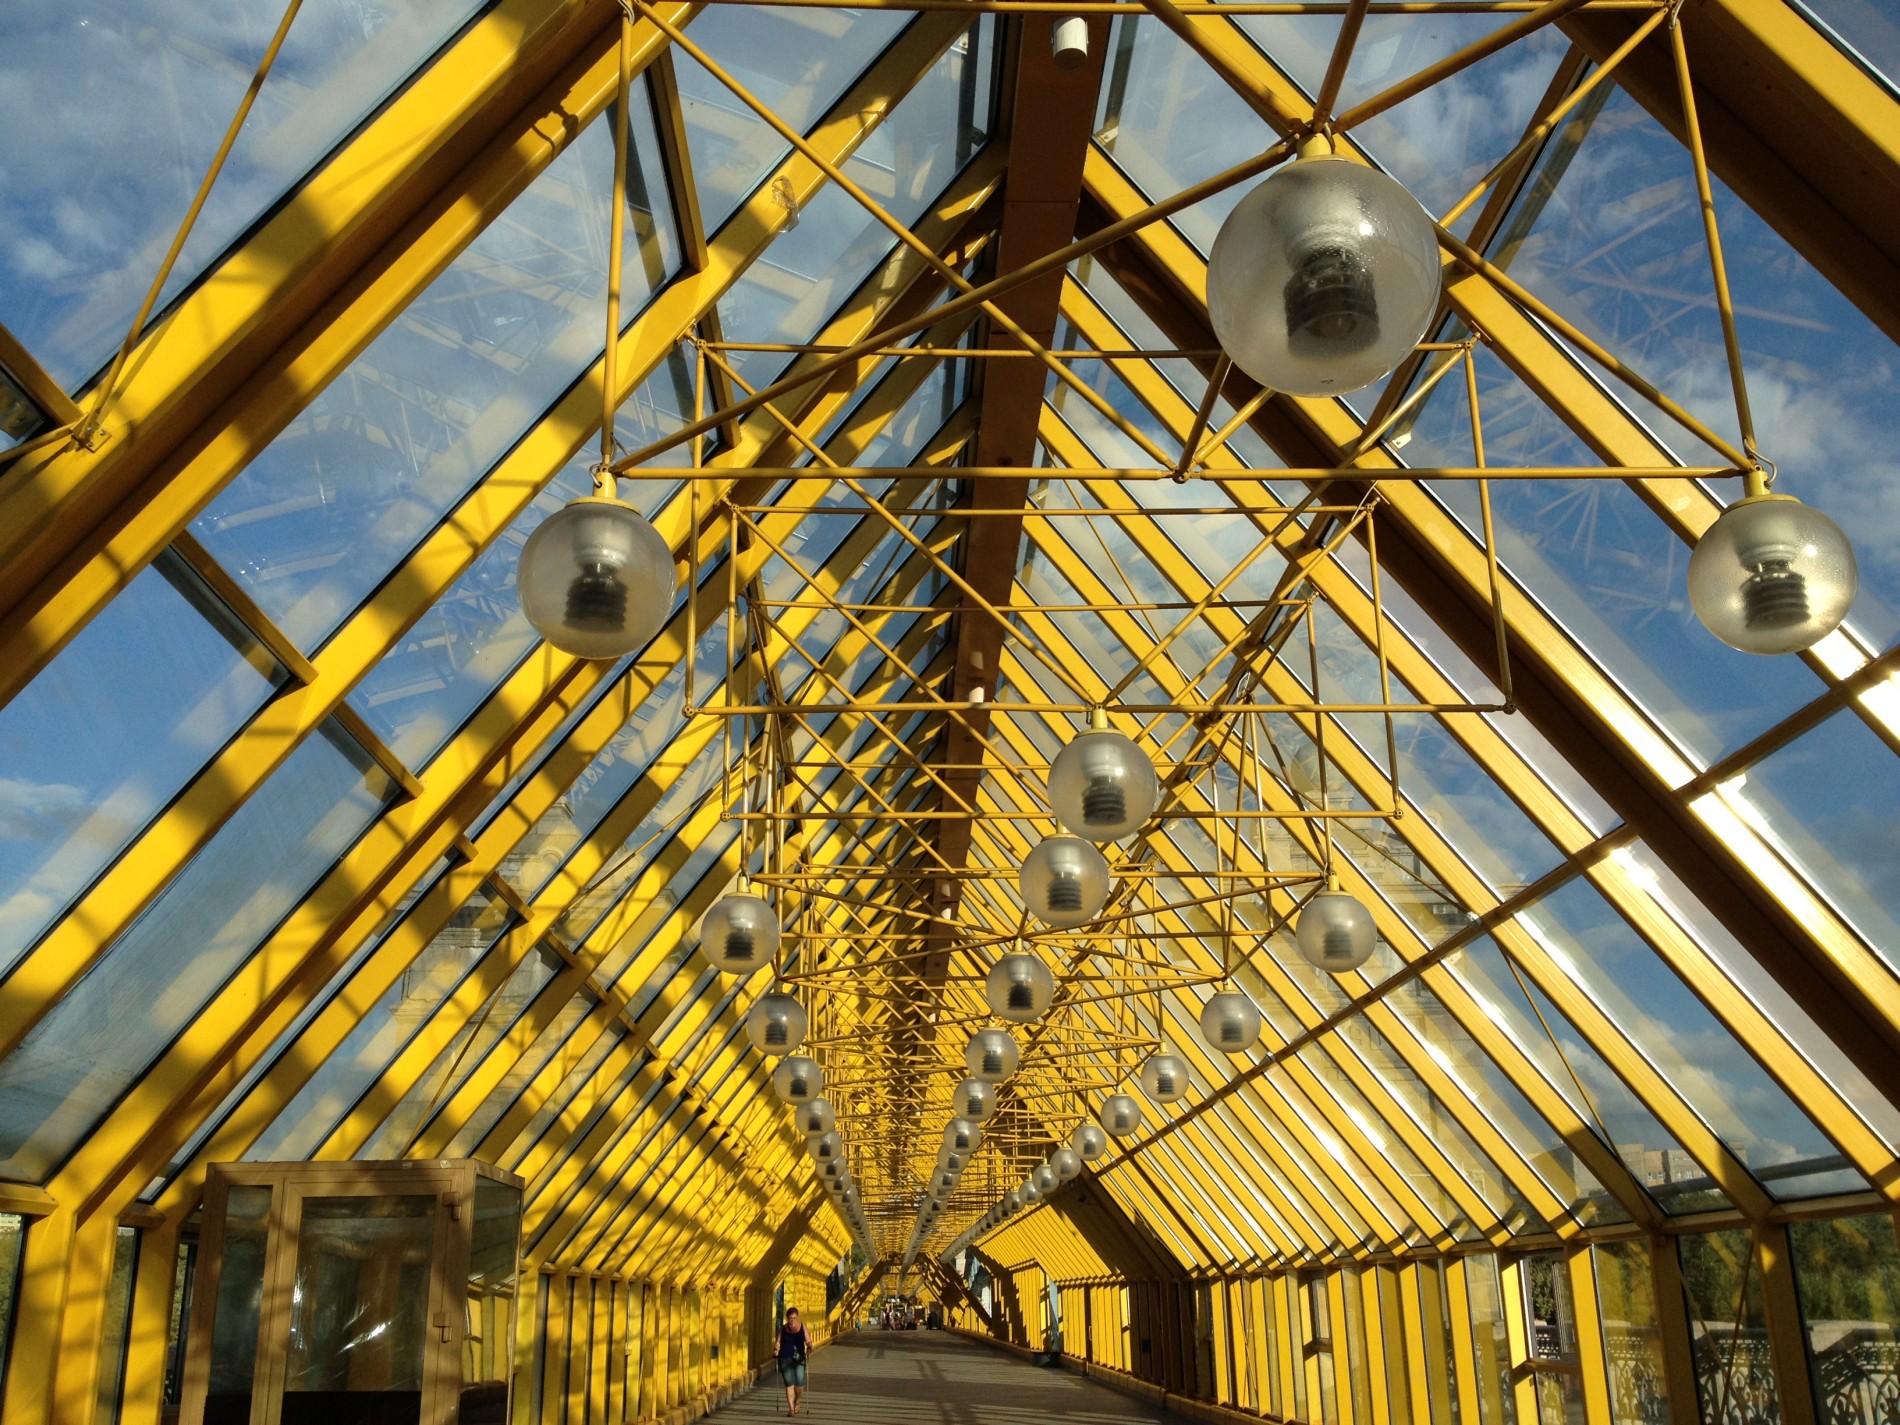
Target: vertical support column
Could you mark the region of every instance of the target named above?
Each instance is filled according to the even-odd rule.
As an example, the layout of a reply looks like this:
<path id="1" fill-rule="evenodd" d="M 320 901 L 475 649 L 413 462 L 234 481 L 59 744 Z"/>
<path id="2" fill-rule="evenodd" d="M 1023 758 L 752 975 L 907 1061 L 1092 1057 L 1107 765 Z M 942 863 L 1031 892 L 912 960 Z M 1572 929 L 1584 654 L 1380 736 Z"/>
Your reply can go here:
<path id="1" fill-rule="evenodd" d="M 1523 1260 L 1506 1258 L 1500 1261 L 1502 1300 L 1510 1352 L 1510 1362 L 1517 1419 L 1529 1422 L 1538 1420 L 1537 1383 L 1533 1373 L 1526 1368 L 1532 1356 L 1532 1343 L 1529 1338 L 1528 1290 L 1527 1271 Z"/>
<path id="2" fill-rule="evenodd" d="M 1454 1391 L 1458 1404 L 1458 1420 L 1477 1421 L 1486 1418 L 1481 1405 L 1482 1393 L 1492 1390 L 1492 1384 L 1480 1375 L 1481 1358 L 1475 1337 L 1476 1320 L 1472 1305 L 1468 1262 L 1460 1259 L 1444 1264 L 1444 1290 L 1438 1297 L 1449 1320 L 1452 1343 L 1451 1360 L 1466 1364 L 1440 1387 L 1445 1397 L 1442 1408 L 1434 1395 L 1434 1421 L 1448 1421 L 1452 1418 L 1450 1399 Z M 1499 1399 L 1497 1413 L 1501 1415 L 1503 1402 Z"/>
<path id="3" fill-rule="evenodd" d="M 123 1393 L 122 1419 L 129 1421 L 158 1420 L 162 1412 L 173 1296 L 178 1268 L 178 1228 L 172 1224 L 144 1228 L 134 1288 Z"/>
<path id="4" fill-rule="evenodd" d="M 562 1421 L 566 1419 L 567 1350 L 573 1279 L 564 1275 L 543 1275 L 541 1284 L 548 1300 L 542 1349 L 542 1369 L 540 1421 Z"/>
<path id="5" fill-rule="evenodd" d="M 1804 1324 L 1799 1306 L 1789 1229 L 1784 1223 L 1758 1224 L 1754 1234 L 1762 1280 L 1767 1329 L 1783 1425 L 1818 1425 Z"/>
<path id="6" fill-rule="evenodd" d="M 1573 1320 L 1577 1337 L 1586 1418 L 1590 1425 L 1613 1425 L 1606 1350 L 1593 1252 L 1589 1245 L 1578 1245 L 1565 1251 L 1565 1263 L 1568 1274 Z"/>
<path id="7" fill-rule="evenodd" d="M 1432 1397 L 1432 1385 L 1425 1353 L 1425 1328 L 1420 1308 L 1423 1286 L 1421 1278 L 1426 1269 L 1415 1262 L 1397 1268 L 1400 1319 L 1404 1330 L 1404 1364 L 1413 1417 L 1425 1425 L 1436 1425 L 1439 1420 L 1449 1420 L 1449 1392 L 1441 1414 Z M 1465 1335 L 1469 1339 L 1468 1320 Z"/>
<path id="8" fill-rule="evenodd" d="M 1676 1239 L 1658 1234 L 1649 1238 L 1650 1271 L 1669 1403 L 1670 1425 L 1699 1425 L 1699 1409 L 1693 1353 L 1693 1341 Z"/>

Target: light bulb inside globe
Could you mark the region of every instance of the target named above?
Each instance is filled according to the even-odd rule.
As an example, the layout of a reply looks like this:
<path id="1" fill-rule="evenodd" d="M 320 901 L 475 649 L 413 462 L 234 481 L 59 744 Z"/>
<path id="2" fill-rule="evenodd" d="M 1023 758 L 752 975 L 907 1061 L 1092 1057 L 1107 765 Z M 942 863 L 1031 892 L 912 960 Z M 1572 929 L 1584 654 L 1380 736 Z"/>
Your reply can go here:
<path id="1" fill-rule="evenodd" d="M 1000 958 L 986 976 L 985 997 L 990 1009 L 1000 1017 L 1019 1023 L 1028 1023 L 1040 1017 L 1049 1007 L 1055 988 L 1053 974 L 1039 957 L 1017 950 Z"/>
<path id="2" fill-rule="evenodd" d="M 1247 1052 L 1255 1045 L 1261 1032 L 1262 1018 L 1260 1012 L 1246 996 L 1238 991 L 1229 990 L 1213 994 L 1201 1009 L 1200 1022 L 1203 1039 L 1213 1051 L 1225 1054 L 1235 1055 Z"/>
<path id="3" fill-rule="evenodd" d="M 1189 1084 L 1186 1062 L 1178 1056 L 1168 1053 L 1157 1053 L 1150 1056 L 1142 1065 L 1139 1076 L 1142 1090 L 1151 1101 L 1164 1106 L 1177 1102 L 1188 1092 Z"/>
<path id="4" fill-rule="evenodd" d="M 966 1118 L 955 1117 L 947 1124 L 943 1138 L 944 1145 L 960 1153 L 969 1153 L 974 1151 L 980 1142 L 981 1132 L 978 1123 Z"/>
<path id="5" fill-rule="evenodd" d="M 1109 891 L 1108 862 L 1092 843 L 1074 835 L 1048 837 L 1029 852 L 1019 876 L 1019 890 L 1031 913 L 1056 929 L 1071 928 L 1096 918 L 1101 912 Z"/>
<path id="6" fill-rule="evenodd" d="M 1806 650 L 1841 624 L 1853 602 L 1858 580 L 1857 562 L 1848 538 L 1827 515 L 1790 497 L 1770 494 L 1757 482 L 1753 493 L 1724 511 L 1704 534 L 1691 554 L 1688 573 L 1689 598 L 1700 621 L 1720 640 L 1741 651 L 1767 656 Z"/>
<path id="7" fill-rule="evenodd" d="M 1150 819 L 1160 798 L 1160 785 L 1152 764 L 1130 738 L 1108 728 L 1105 715 L 1097 713 L 1095 725 L 1065 746 L 1052 762 L 1049 779 L 1050 798 L 1056 818 L 1066 830 L 1093 842 L 1106 843 L 1128 836 Z"/>
<path id="8" fill-rule="evenodd" d="M 1109 1146 L 1107 1133 L 1099 1124 L 1084 1121 L 1076 1127 L 1071 1136 L 1070 1146 L 1083 1161 L 1092 1162 L 1106 1153 Z"/>
<path id="9" fill-rule="evenodd" d="M 1318 136 L 1303 146 L 1299 160 L 1280 169 L 1241 200 L 1220 228 L 1208 264 L 1207 293 L 1209 316 L 1222 346 L 1241 369 L 1271 389 L 1306 396 L 1347 394 L 1388 375 L 1423 336 L 1436 310 L 1441 280 L 1438 247 L 1432 222 L 1403 186 L 1379 171 L 1334 155 L 1329 141 Z"/>
<path id="10" fill-rule="evenodd" d="M 795 1107 L 806 1104 L 823 1093 L 824 1080 L 822 1070 L 815 1060 L 803 1055 L 790 1055 L 783 1059 L 774 1072 L 773 1079 L 774 1090 L 782 1101 Z"/>
<path id="11" fill-rule="evenodd" d="M 781 931 L 776 914 L 768 902 L 744 889 L 743 880 L 739 892 L 722 897 L 707 911 L 701 926 L 700 952 L 715 968 L 727 973 L 747 976 L 770 962 L 779 950 Z"/>
<path id="12" fill-rule="evenodd" d="M 1082 1170 L 1082 1159 L 1072 1148 L 1062 1147 L 1051 1153 L 1048 1163 L 1058 1180 L 1066 1182 L 1078 1176 Z"/>
<path id="13" fill-rule="evenodd" d="M 797 1119 L 800 1130 L 809 1138 L 821 1136 L 832 1131 L 836 1125 L 835 1107 L 826 1099 L 816 1097 L 798 1110 Z"/>
<path id="14" fill-rule="evenodd" d="M 638 650 L 651 640 L 670 614 L 678 579 L 670 548 L 637 510 L 617 500 L 596 496 L 575 500 L 540 524 L 524 543 L 516 576 L 522 611 L 535 630 L 556 648 L 586 659 L 616 659 Z"/>
<path id="15" fill-rule="evenodd" d="M 1143 1115 L 1140 1103 L 1128 1094 L 1118 1093 L 1105 1100 L 1099 1115 L 1100 1124 L 1110 1135 L 1120 1138 L 1132 1136 L 1140 1131 L 1143 1121 Z"/>
<path id="16" fill-rule="evenodd" d="M 760 1053 L 776 1056 L 794 1053 L 802 1044 L 808 1029 L 808 1016 L 803 1006 L 791 996 L 775 990 L 759 997 L 747 1015 L 746 1028 L 749 1040 Z"/>
<path id="17" fill-rule="evenodd" d="M 1364 964 L 1376 947 L 1377 933 L 1371 912 L 1357 899 L 1330 881 L 1326 890 L 1312 897 L 1300 911 L 1295 928 L 1296 943 L 1303 956 L 1313 965 L 1334 974 L 1344 974 Z"/>
<path id="18" fill-rule="evenodd" d="M 1059 1186 L 1060 1178 L 1053 1167 L 1046 1163 L 1035 1168 L 1032 1173 L 1032 1180 L 1041 1195 L 1047 1196 Z"/>
<path id="19" fill-rule="evenodd" d="M 966 1049 L 964 1060 L 967 1072 L 972 1076 L 991 1083 L 1000 1083 L 1014 1073 L 1020 1061 L 1020 1052 L 1014 1039 L 1008 1032 L 999 1028 L 987 1028 L 973 1035 Z M 1025 1008 L 1033 1007 L 1035 993 L 1029 986 L 1023 986 L 1029 991 Z M 1006 994 L 1013 1002 L 1019 988 L 1012 984 L 1006 988 Z"/>
<path id="20" fill-rule="evenodd" d="M 994 1112 L 996 1100 L 994 1087 L 976 1078 L 968 1078 L 959 1085 L 953 1100 L 954 1111 L 957 1116 L 978 1124 L 982 1123 Z"/>
<path id="21" fill-rule="evenodd" d="M 808 1140 L 808 1149 L 812 1157 L 821 1164 L 841 1156 L 843 1151 L 842 1137 L 834 1130 Z"/>

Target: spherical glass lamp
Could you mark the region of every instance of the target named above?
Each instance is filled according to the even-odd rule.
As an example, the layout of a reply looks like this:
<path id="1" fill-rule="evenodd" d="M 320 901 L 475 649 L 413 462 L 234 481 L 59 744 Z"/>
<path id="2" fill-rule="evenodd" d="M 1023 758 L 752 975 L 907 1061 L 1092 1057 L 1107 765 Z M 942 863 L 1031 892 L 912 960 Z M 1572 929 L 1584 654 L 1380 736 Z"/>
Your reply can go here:
<path id="1" fill-rule="evenodd" d="M 939 1194 L 947 1197 L 954 1189 L 958 1180 L 958 1173 L 944 1169 L 938 1173 L 933 1184 L 934 1190 Z"/>
<path id="2" fill-rule="evenodd" d="M 957 1117 L 951 1119 L 946 1126 L 943 1137 L 944 1146 L 960 1153 L 973 1153 L 980 1143 L 981 1131 L 978 1123 L 967 1118 Z"/>
<path id="3" fill-rule="evenodd" d="M 1024 952 L 1015 952 L 1000 957 L 986 977 L 985 996 L 990 1009 L 1000 1017 L 1019 1023 L 1033 1022 L 1047 1010 L 1055 992 L 1054 977 L 1040 957 Z"/>
<path id="4" fill-rule="evenodd" d="M 1025 1207 L 1039 1203 L 1043 1195 L 1042 1191 L 1032 1179 L 1024 1182 L 1018 1190 L 1022 1202 Z"/>
<path id="5" fill-rule="evenodd" d="M 812 1100 L 798 1109 L 795 1117 L 799 1130 L 809 1138 L 823 1135 L 832 1131 L 836 1126 L 836 1116 L 834 1107 L 827 1099 L 820 1097 Z"/>
<path id="6" fill-rule="evenodd" d="M 1061 1180 L 1053 1167 L 1046 1163 L 1036 1166 L 1031 1175 L 1031 1180 L 1041 1195 L 1046 1196 L 1056 1190 Z"/>
<path id="7" fill-rule="evenodd" d="M 946 1147 L 940 1150 L 937 1161 L 939 1170 L 956 1173 L 960 1173 L 967 1164 L 967 1156 Z"/>
<path id="8" fill-rule="evenodd" d="M 1151 818 L 1160 799 L 1160 784 L 1152 764 L 1131 739 L 1107 726 L 1105 714 L 1098 713 L 1092 728 L 1075 738 L 1056 755 L 1049 773 L 1049 794 L 1056 819 L 1068 831 L 1098 844 L 1118 840 L 1133 833 Z"/>
<path id="9" fill-rule="evenodd" d="M 1079 1124 L 1071 1135 L 1070 1146 L 1084 1162 L 1092 1162 L 1106 1154 L 1109 1147 L 1108 1135 L 1099 1124 L 1085 1121 Z"/>
<path id="10" fill-rule="evenodd" d="M 1156 1053 L 1149 1056 L 1140 1069 L 1139 1081 L 1144 1094 L 1159 1106 L 1177 1102 L 1185 1096 L 1190 1087 L 1186 1062 L 1178 1056 L 1170 1053 Z"/>
<path id="11" fill-rule="evenodd" d="M 842 1158 L 832 1158 L 821 1164 L 819 1170 L 822 1176 L 830 1183 L 834 1184 L 839 1181 L 844 1169 Z"/>
<path id="12" fill-rule="evenodd" d="M 796 1051 L 803 1042 L 808 1029 L 808 1015 L 802 1004 L 790 995 L 776 990 L 760 996 L 747 1015 L 746 1030 L 751 1043 L 763 1054 L 784 1055 Z"/>
<path id="13" fill-rule="evenodd" d="M 1717 638 L 1740 651 L 1768 655 L 1806 650 L 1839 625 L 1851 606 L 1857 587 L 1857 561 L 1847 537 L 1830 517 L 1790 497 L 1768 494 L 1763 489 L 1725 510 L 1703 535 L 1691 554 L 1688 571 L 1689 596 L 1697 617 Z"/>
<path id="14" fill-rule="evenodd" d="M 1060 1147 L 1052 1152 L 1048 1160 L 1048 1165 L 1059 1181 L 1066 1182 L 1078 1176 L 1082 1170 L 1082 1159 L 1072 1148 Z"/>
<path id="15" fill-rule="evenodd" d="M 1339 889 L 1336 881 L 1328 880 L 1327 889 L 1312 897 L 1299 912 L 1295 929 L 1296 944 L 1304 957 L 1313 965 L 1334 974 L 1344 974 L 1364 964 L 1372 954 L 1378 937 L 1371 911 L 1355 897 Z"/>
<path id="16" fill-rule="evenodd" d="M 776 913 L 766 900 L 750 892 L 742 879 L 739 889 L 715 902 L 702 921 L 699 948 L 703 957 L 718 970 L 736 975 L 747 976 L 772 961 L 780 946 L 781 932 Z"/>
<path id="17" fill-rule="evenodd" d="M 1391 372 L 1423 337 L 1438 305 L 1441 261 L 1432 221 L 1401 184 L 1379 171 L 1333 154 L 1327 139 L 1308 140 L 1298 160 L 1283 167 L 1242 199 L 1219 229 L 1206 270 L 1210 321 L 1222 347 L 1242 370 L 1270 389 L 1303 396 L 1340 395 L 1363 388 Z"/>
<path id="18" fill-rule="evenodd" d="M 1103 855 L 1092 843 L 1076 836 L 1060 835 L 1044 839 L 1029 853 L 1019 874 L 1019 890 L 1031 914 L 1056 929 L 1071 928 L 1095 919 L 1101 912 L 1109 890 L 1109 869 Z"/>
<path id="19" fill-rule="evenodd" d="M 968 1078 L 959 1084 L 953 1099 L 953 1111 L 956 1116 L 977 1124 L 984 1122 L 995 1110 L 996 1096 L 994 1087 L 976 1078 Z"/>
<path id="20" fill-rule="evenodd" d="M 1142 1129 L 1143 1113 L 1139 1102 L 1128 1094 L 1118 1093 L 1105 1100 L 1099 1116 L 1102 1127 L 1112 1136 L 1122 1138 L 1133 1136 Z"/>
<path id="21" fill-rule="evenodd" d="M 588 659 L 617 659 L 638 650 L 651 640 L 669 616 L 678 579 L 670 547 L 636 509 L 615 499 L 596 496 L 577 499 L 541 523 L 523 545 L 516 577 L 522 612 L 538 633 L 557 649 Z"/>
<path id="22" fill-rule="evenodd" d="M 988 1028 L 978 1031 L 971 1039 L 964 1056 L 967 1073 L 988 1083 L 1000 1083 L 1014 1073 L 1020 1062 L 1020 1051 L 1013 1037 L 1005 1029 Z M 1041 969 L 1046 977 L 1049 973 L 1040 960 L 1025 956 Z M 1006 1001 L 1015 986 L 1006 983 L 1003 988 Z M 1050 975 L 1050 991 L 1053 992 L 1053 979 Z"/>
<path id="23" fill-rule="evenodd" d="M 808 1149 L 812 1157 L 821 1164 L 842 1156 L 843 1146 L 841 1135 L 834 1130 L 808 1140 Z"/>
<path id="24" fill-rule="evenodd" d="M 1250 999 L 1241 992 L 1229 990 L 1213 994 L 1201 1009 L 1200 1020 L 1202 1037 L 1212 1051 L 1232 1055 L 1248 1052 L 1257 1043 L 1262 1027 L 1262 1016 Z"/>
<path id="25" fill-rule="evenodd" d="M 1003 1201 L 1003 1208 L 1006 1214 L 1013 1215 L 1021 1211 L 1023 1204 L 1022 1193 L 1018 1190 L 1011 1190 L 1005 1194 Z"/>
<path id="26" fill-rule="evenodd" d="M 803 1105 L 822 1094 L 824 1083 L 822 1070 L 814 1059 L 801 1055 L 789 1055 L 781 1060 L 773 1075 L 774 1090 L 781 1100 L 792 1106 Z"/>

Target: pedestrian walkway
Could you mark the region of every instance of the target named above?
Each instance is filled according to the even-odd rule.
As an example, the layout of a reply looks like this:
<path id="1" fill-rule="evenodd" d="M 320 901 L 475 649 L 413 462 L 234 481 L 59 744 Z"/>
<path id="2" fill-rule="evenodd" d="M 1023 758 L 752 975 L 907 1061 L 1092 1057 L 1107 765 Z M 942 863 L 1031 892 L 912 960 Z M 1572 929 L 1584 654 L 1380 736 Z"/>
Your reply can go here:
<path id="1" fill-rule="evenodd" d="M 947 1333 L 866 1330 L 816 1351 L 809 1362 L 809 1391 L 799 1417 L 820 1425 L 1033 1425 L 1054 1421 L 1077 1425 L 1189 1425 L 1185 1418 L 1112 1390 L 1066 1370 L 1036 1367 L 1009 1353 Z M 784 1418 L 784 1391 L 770 1374 L 758 1387 L 714 1414 L 716 1425 Z"/>

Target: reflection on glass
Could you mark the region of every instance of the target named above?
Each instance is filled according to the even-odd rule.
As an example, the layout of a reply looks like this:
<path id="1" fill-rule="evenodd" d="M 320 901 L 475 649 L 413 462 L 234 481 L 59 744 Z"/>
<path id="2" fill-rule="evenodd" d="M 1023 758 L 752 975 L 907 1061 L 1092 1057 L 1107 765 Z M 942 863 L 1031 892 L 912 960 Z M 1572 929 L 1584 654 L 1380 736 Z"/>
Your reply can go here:
<path id="1" fill-rule="evenodd" d="M 1509 1328 L 1506 1320 L 1498 1258 L 1489 1255 L 1466 1258 L 1464 1268 L 1476 1359 L 1469 1364 L 1475 1375 L 1482 1425 L 1505 1425 L 1515 1419 Z"/>
<path id="2" fill-rule="evenodd" d="M 164 559 L 137 575 L 0 713 L 0 894 L 0 974 L 4 974 L 67 906 L 259 707 L 275 685 L 274 665 L 226 613 L 204 600 L 170 560 Z"/>
<path id="3" fill-rule="evenodd" d="M 106 1328 L 101 1345 L 97 1405 L 94 1417 L 95 1425 L 115 1425 L 119 1418 L 129 1339 L 134 1274 L 140 1247 L 140 1234 L 137 1228 L 121 1225 L 116 1232 L 112 1267 L 108 1283 L 104 1320 Z"/>
<path id="4" fill-rule="evenodd" d="M 434 1196 L 404 1194 L 366 1197 L 309 1197 L 303 1201 L 286 1361 L 282 1419 L 285 1425 L 325 1425 L 340 1418 L 373 1420 L 381 1425 L 420 1420 L 437 1208 Z M 374 1403 L 348 1400 L 357 1394 L 381 1396 Z"/>
<path id="5" fill-rule="evenodd" d="M 1823 1425 L 1879 1425 L 1891 1418 L 1900 1395 L 1900 1247 L 1892 1214 L 1878 1214 L 1790 1224 L 1796 1280 L 1806 1331 L 1817 1414 Z"/>
<path id="6" fill-rule="evenodd" d="M 14 1213 L 0 1213 L 0 1375 L 4 1375 L 10 1345 L 13 1314 L 18 1291 L 20 1266 L 25 1242 L 25 1219 Z"/>
<path id="7" fill-rule="evenodd" d="M 513 1360 L 512 1311 L 516 1290 L 522 1203 L 520 1190 L 484 1177 L 477 1177 L 467 1285 L 467 1333 L 463 1353 L 459 1425 L 500 1425 L 507 1417 L 508 1388 Z"/>
<path id="8" fill-rule="evenodd" d="M 1900 18 L 1880 0 L 1793 0 L 1797 8 L 1806 11 L 1833 40 L 1883 78 L 1890 89 L 1900 90 Z"/>
<path id="9" fill-rule="evenodd" d="M 1773 1422 L 1780 1418 L 1778 1394 L 1763 1307 L 1761 1271 L 1746 1229 L 1683 1235 L 1679 1240 L 1681 1266 L 1688 1304 L 1697 1390 L 1704 1421 L 1739 1420 Z"/>
<path id="10" fill-rule="evenodd" d="M 1442 1259 L 1420 1262 L 1415 1269 L 1421 1327 L 1421 1344 L 1432 1408 L 1432 1425 L 1460 1425 L 1460 1406 L 1457 1388 L 1456 1339 L 1452 1326 L 1447 1264 Z"/>
<path id="11" fill-rule="evenodd" d="M 1578 1339 L 1567 1266 L 1561 1253 L 1539 1253 L 1523 1259 L 1522 1268 L 1536 1398 L 1540 1425 L 1583 1425 L 1585 1418 Z"/>
<path id="12" fill-rule="evenodd" d="M 1610 1389 L 1610 1403 L 1614 1425 L 1657 1425 L 1669 1419 L 1668 1391 L 1655 1296 L 1649 1245 L 1641 1239 L 1600 1244 L 1592 1248 Z"/>
<path id="13" fill-rule="evenodd" d="M 387 777 L 345 731 L 330 723 L 302 743 L 0 1065 L 0 1172 L 38 1182 L 51 1171 L 239 970 L 380 811 L 392 789 Z"/>
<path id="14" fill-rule="evenodd" d="M 0 318 L 68 391 L 101 367 L 123 338 L 283 12 L 280 0 L 160 0 L 134 7 L 76 8 L 56 0 L 12 0 L 0 9 L 0 133 L 33 137 L 10 147 L 6 186 L 0 192 Z M 164 292 L 167 301 L 185 290 L 243 230 L 273 205 L 482 6 L 479 0 L 407 0 L 393 7 L 323 4 L 306 7 L 292 27 Z"/>
<path id="15" fill-rule="evenodd" d="M 250 1415 L 266 1260 L 266 1244 L 272 1189 L 262 1186 L 233 1186 L 228 1191 L 212 1327 L 205 1425 L 247 1425 Z"/>

